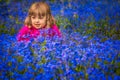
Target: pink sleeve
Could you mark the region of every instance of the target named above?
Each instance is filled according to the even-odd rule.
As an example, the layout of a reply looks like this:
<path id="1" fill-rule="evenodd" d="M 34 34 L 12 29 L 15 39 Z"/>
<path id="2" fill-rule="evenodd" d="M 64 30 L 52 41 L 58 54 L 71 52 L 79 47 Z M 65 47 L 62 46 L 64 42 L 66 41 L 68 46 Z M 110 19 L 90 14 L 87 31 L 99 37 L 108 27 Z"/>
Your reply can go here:
<path id="1" fill-rule="evenodd" d="M 53 25 L 52 29 L 54 30 L 59 37 L 61 37 L 61 33 L 57 26 L 55 25 Z"/>
<path id="2" fill-rule="evenodd" d="M 18 33 L 17 38 L 18 41 L 24 41 L 22 40 L 28 41 L 29 39 L 24 37 L 26 36 L 24 35 L 27 35 L 29 30 L 27 26 L 23 26 Z"/>

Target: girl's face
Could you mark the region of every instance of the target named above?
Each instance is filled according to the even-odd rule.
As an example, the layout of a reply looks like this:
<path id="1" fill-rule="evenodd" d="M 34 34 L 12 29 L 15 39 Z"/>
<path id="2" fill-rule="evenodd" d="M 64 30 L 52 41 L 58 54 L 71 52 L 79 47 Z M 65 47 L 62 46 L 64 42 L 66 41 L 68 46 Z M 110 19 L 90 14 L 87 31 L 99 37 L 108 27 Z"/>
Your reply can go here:
<path id="1" fill-rule="evenodd" d="M 35 16 L 32 15 L 31 18 L 31 22 L 33 27 L 37 29 L 39 29 L 45 27 L 47 23 L 46 24 L 47 20 L 46 16 L 37 16 L 39 15 Z"/>

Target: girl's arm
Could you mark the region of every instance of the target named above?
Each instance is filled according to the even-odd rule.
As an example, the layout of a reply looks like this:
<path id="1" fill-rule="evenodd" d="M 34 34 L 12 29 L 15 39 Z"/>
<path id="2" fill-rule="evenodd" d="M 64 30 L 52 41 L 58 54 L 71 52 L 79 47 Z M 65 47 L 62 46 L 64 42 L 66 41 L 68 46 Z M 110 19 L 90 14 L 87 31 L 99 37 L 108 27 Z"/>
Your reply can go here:
<path id="1" fill-rule="evenodd" d="M 28 31 L 29 33 L 29 28 L 27 26 L 23 26 L 18 33 L 17 38 L 18 41 L 28 41 L 30 39 L 27 37 Z"/>

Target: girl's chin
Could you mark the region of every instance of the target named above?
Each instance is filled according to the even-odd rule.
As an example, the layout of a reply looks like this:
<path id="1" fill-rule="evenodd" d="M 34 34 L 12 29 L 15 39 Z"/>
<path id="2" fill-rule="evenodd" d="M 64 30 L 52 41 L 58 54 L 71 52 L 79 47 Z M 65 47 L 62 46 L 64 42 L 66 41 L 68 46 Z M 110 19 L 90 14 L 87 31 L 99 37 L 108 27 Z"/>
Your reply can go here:
<path id="1" fill-rule="evenodd" d="M 36 29 L 41 29 L 43 27 L 39 26 L 35 26 Z"/>
<path id="2" fill-rule="evenodd" d="M 34 28 L 39 29 L 45 28 L 45 25 L 44 27 L 40 26 L 34 26 Z"/>
<path id="3" fill-rule="evenodd" d="M 36 29 L 40 29 L 42 27 L 35 27 Z"/>

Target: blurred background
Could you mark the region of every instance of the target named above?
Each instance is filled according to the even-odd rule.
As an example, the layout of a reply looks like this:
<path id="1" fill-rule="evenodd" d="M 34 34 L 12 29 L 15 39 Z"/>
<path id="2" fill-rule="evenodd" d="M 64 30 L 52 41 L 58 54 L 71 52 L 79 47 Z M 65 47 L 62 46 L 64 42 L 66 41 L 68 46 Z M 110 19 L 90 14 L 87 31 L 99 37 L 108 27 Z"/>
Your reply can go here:
<path id="1" fill-rule="evenodd" d="M 120 39 L 120 1 L 118 0 L 0 0 L 0 35 L 3 34 L 8 34 L 13 35 L 17 33 L 18 31 L 23 25 L 24 20 L 27 15 L 28 10 L 30 6 L 33 2 L 40 1 L 46 1 L 50 6 L 52 13 L 52 14 L 55 18 L 57 22 L 57 24 L 61 31 L 62 30 L 67 30 L 68 33 L 72 31 L 81 33 L 79 34 L 82 35 L 87 35 L 91 36 L 91 39 L 94 36 L 98 36 L 104 38 L 105 40 L 109 38 L 116 39 Z"/>

